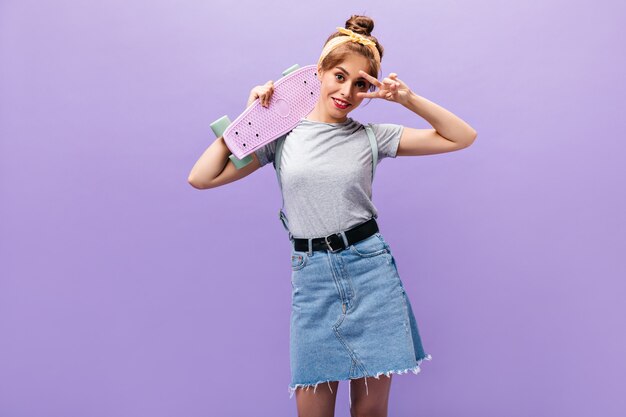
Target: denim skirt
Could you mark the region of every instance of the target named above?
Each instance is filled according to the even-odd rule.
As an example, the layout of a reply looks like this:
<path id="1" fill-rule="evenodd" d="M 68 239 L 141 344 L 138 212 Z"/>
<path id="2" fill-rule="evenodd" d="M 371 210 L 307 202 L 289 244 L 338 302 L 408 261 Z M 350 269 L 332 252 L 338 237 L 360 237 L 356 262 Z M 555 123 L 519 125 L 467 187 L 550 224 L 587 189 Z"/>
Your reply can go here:
<path id="1" fill-rule="evenodd" d="M 416 375 L 420 370 L 420 362 L 432 359 L 424 350 L 412 308 L 398 273 L 396 263 L 389 246 L 378 232 L 338 252 L 322 251 L 297 251 L 292 247 L 291 259 L 292 273 L 292 306 L 290 322 L 290 354 L 291 382 L 288 389 L 291 399 L 298 388 L 315 390 L 319 383 L 360 378 L 374 377 L 378 379 L 380 375 L 401 374 L 411 371 Z"/>

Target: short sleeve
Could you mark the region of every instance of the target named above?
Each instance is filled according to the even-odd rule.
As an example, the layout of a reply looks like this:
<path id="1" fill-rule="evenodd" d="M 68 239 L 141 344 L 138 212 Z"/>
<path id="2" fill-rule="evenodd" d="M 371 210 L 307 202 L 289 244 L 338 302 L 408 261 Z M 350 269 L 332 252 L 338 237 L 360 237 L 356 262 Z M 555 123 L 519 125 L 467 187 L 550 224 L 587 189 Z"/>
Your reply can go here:
<path id="1" fill-rule="evenodd" d="M 372 124 L 371 125 L 377 141 L 378 147 L 378 159 L 380 160 L 387 157 L 395 158 L 397 154 L 397 150 L 399 145 L 400 139 L 404 129 L 404 125 L 394 124 Z"/>
<path id="2" fill-rule="evenodd" d="M 268 143 L 254 151 L 259 161 L 261 167 L 269 163 L 274 161 L 275 150 L 276 148 L 277 140 L 275 140 L 269 143 Z"/>

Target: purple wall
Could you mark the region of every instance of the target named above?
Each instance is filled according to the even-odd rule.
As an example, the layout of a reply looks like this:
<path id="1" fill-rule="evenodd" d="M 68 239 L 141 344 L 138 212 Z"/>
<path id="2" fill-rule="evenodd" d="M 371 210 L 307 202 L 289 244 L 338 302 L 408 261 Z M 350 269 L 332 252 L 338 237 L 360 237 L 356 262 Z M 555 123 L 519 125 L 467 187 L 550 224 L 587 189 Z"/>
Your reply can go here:
<path id="1" fill-rule="evenodd" d="M 389 410 L 392 416 L 536 417 L 541 416 L 625 416 L 624 377 L 626 373 L 625 297 L 625 107 L 624 2 L 541 1 L 521 2 L 318 2 L 306 9 L 299 3 L 167 1 L 50 2 L 5 0 L 0 3 L 0 411 L 2 417 L 295 416 L 295 398 L 288 399 L 290 286 L 289 240 L 276 215 L 282 199 L 271 164 L 243 180 L 219 189 L 199 191 L 187 184 L 187 175 L 200 154 L 214 139 L 208 124 L 226 113 L 233 119 L 243 110 L 251 87 L 279 78 L 285 67 L 316 63 L 325 39 L 353 13 L 374 17 L 376 35 L 385 48 L 382 73 L 396 72 L 414 91 L 459 115 L 479 132 L 475 145 L 456 153 L 387 159 L 378 168 L 373 193 L 382 232 L 390 243 L 432 361 L 423 363 L 421 373 L 394 376 Z M 376 100 L 350 114 L 359 121 L 429 128 L 426 121 L 397 104 Z M 336 416 L 348 417 L 347 384 L 340 384 Z"/>

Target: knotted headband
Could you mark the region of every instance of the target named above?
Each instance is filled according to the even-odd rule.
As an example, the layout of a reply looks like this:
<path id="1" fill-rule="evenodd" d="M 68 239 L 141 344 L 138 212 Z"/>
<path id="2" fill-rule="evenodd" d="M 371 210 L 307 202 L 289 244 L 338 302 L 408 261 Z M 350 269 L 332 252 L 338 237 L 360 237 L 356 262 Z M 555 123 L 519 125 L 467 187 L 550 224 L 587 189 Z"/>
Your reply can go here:
<path id="1" fill-rule="evenodd" d="M 334 49 L 340 45 L 347 42 L 354 42 L 363 44 L 371 49 L 378 64 L 380 65 L 380 56 L 375 42 L 366 38 L 362 35 L 341 27 L 337 27 L 337 30 L 348 36 L 337 36 L 329 41 L 324 48 L 318 61 L 318 71 L 321 66 L 321 64 L 324 58 Z"/>

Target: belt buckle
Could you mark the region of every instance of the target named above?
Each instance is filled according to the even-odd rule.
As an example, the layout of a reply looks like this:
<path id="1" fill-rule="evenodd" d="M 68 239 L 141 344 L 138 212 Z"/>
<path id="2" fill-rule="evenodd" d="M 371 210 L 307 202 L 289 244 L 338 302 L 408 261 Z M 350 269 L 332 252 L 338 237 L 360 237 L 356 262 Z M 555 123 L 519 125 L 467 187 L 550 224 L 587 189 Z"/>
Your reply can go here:
<path id="1" fill-rule="evenodd" d="M 331 236 L 340 236 L 336 233 L 334 234 L 332 234 L 325 237 L 325 242 L 331 253 L 334 253 L 344 249 L 343 246 L 335 250 L 332 247 L 328 239 Z"/>

